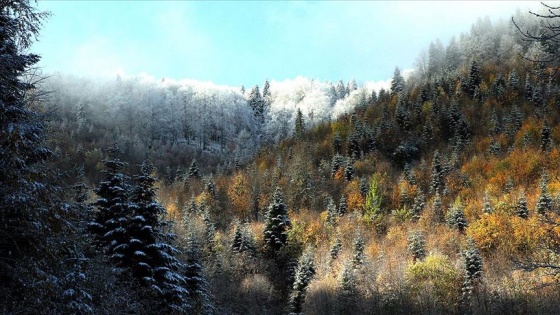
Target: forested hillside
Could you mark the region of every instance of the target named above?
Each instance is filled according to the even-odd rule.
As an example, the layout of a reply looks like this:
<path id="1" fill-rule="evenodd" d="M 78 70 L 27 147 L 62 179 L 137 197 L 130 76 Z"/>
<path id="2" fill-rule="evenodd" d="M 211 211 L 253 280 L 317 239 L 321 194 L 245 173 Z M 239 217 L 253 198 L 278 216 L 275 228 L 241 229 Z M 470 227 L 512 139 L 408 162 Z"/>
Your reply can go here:
<path id="1" fill-rule="evenodd" d="M 121 77 L 105 82 L 56 74 L 39 80 L 32 69 L 39 57 L 26 52 L 46 17 L 24 0 L 4 2 L 0 8 L 0 159 L 3 171 L 0 177 L 0 297 L 0 312 L 10 314 L 560 314 L 558 284 L 560 265 L 560 82 L 556 36 L 560 9 L 551 7 L 543 16 L 519 12 L 509 21 L 478 20 L 468 32 L 454 38 L 446 45 L 435 39 L 417 58 L 417 68 L 405 79 L 397 66 L 388 89 L 373 90 L 353 80 L 330 83 L 299 78 L 288 82 L 268 81 L 247 90 L 184 81 L 154 80 L 147 77 Z"/>

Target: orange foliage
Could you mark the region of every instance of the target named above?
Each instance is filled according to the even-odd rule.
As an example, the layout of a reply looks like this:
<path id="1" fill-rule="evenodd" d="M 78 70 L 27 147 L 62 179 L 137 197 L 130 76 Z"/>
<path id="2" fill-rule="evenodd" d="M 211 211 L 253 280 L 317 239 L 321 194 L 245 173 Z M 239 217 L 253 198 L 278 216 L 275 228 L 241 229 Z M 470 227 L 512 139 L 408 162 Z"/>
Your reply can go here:
<path id="1" fill-rule="evenodd" d="M 485 252 L 490 252 L 499 249 L 505 251 L 511 251 L 512 239 L 514 231 L 510 221 L 510 217 L 504 214 L 492 213 L 494 214 L 484 214 L 481 218 L 470 225 L 467 230 L 467 234 L 474 239 L 481 250 Z"/>
<path id="2" fill-rule="evenodd" d="M 347 197 L 347 201 L 348 211 L 362 211 L 362 208 L 364 203 L 364 199 L 361 195 L 360 193 L 358 181 L 354 180 L 353 180 L 346 186 L 345 190 L 345 194 Z"/>

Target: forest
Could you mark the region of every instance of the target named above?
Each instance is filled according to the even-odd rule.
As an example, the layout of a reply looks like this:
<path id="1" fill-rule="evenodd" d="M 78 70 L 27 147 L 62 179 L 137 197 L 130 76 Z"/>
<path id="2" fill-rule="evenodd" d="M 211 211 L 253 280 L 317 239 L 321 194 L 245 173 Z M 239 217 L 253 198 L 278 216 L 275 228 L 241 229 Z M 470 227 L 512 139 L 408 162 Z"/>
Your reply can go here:
<path id="1" fill-rule="evenodd" d="M 560 314 L 560 96 L 559 51 L 560 8 L 542 4 L 542 13 L 518 12 L 509 20 L 494 22 L 484 17 L 445 44 L 436 39 L 418 54 L 415 70 L 406 75 L 396 66 L 389 88 L 373 89 L 353 79 L 327 83 L 301 77 L 283 82 L 265 79 L 262 85 L 238 88 L 139 76 L 97 80 L 61 74 L 42 74 L 36 66 L 41 54 L 28 51 L 50 14 L 37 10 L 29 0 L 0 1 L 0 314 Z"/>

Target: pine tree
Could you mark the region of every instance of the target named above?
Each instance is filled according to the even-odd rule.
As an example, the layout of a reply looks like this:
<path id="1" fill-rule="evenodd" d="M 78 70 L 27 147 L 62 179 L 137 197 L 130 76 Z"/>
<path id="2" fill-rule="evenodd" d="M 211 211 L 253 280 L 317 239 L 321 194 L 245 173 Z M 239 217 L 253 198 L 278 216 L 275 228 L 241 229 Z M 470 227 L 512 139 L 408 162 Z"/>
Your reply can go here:
<path id="1" fill-rule="evenodd" d="M 333 145 L 334 153 L 337 154 L 341 154 L 342 148 L 342 142 L 339 133 L 335 133 L 333 140 Z"/>
<path id="2" fill-rule="evenodd" d="M 403 91 L 405 85 L 405 81 L 401 74 L 400 69 L 396 66 L 393 76 L 390 89 L 391 89 L 391 95 L 395 95 Z"/>
<path id="3" fill-rule="evenodd" d="M 331 259 L 335 260 L 336 259 L 337 259 L 342 249 L 342 243 L 341 238 L 339 233 L 337 233 L 333 243 L 331 247 L 330 254 Z"/>
<path id="4" fill-rule="evenodd" d="M 435 222 L 439 223 L 444 222 L 445 216 L 444 217 L 443 207 L 441 199 L 439 192 L 436 192 L 433 203 L 432 208 L 433 208 L 434 218 Z"/>
<path id="5" fill-rule="evenodd" d="M 353 179 L 355 171 L 353 166 L 354 162 L 353 163 L 352 159 L 348 158 L 344 169 L 344 174 L 346 181 L 350 181 Z"/>
<path id="6" fill-rule="evenodd" d="M 165 212 L 165 208 L 155 200 L 156 194 L 154 186 L 156 179 L 151 175 L 153 168 L 152 164 L 144 163 L 141 167 L 139 175 L 134 176 L 136 186 L 131 197 L 131 216 L 125 227 L 128 237 L 123 258 L 124 262 L 120 265 L 130 268 L 134 276 L 144 284 L 158 293 L 160 299 L 164 301 L 163 306 L 175 311 L 184 309 L 187 304 L 186 293 L 184 286 L 186 280 L 180 272 L 183 266 L 176 257 L 180 253 L 171 243 L 175 236 L 163 232 L 163 227 L 168 223 L 160 221 Z"/>
<path id="7" fill-rule="evenodd" d="M 353 257 L 352 262 L 353 266 L 355 269 L 363 265 L 365 257 L 364 256 L 365 244 L 365 240 L 359 231 L 355 238 L 353 244 Z"/>
<path id="8" fill-rule="evenodd" d="M 473 239 L 469 237 L 468 241 L 467 248 L 463 253 L 465 261 L 464 270 L 464 277 L 462 287 L 462 291 L 461 308 L 463 309 L 463 313 L 469 312 L 471 307 L 472 296 L 482 278 L 482 273 L 483 263 L 482 258 L 479 252 Z"/>
<path id="9" fill-rule="evenodd" d="M 516 215 L 521 218 L 526 219 L 527 219 L 529 214 L 527 204 L 527 202 L 524 191 L 521 191 L 520 195 L 517 201 L 516 210 Z"/>
<path id="10" fill-rule="evenodd" d="M 194 236 L 191 234 L 186 240 L 185 248 L 183 250 L 185 258 L 184 269 L 185 286 L 187 297 L 189 304 L 187 313 L 195 315 L 204 315 L 217 314 L 214 306 L 212 302 L 212 297 L 209 290 L 209 285 L 207 281 L 201 261 L 201 250 Z"/>
<path id="11" fill-rule="evenodd" d="M 327 212 L 326 222 L 330 225 L 334 225 L 337 219 L 338 215 L 338 211 L 332 197 L 327 197 L 325 201 Z"/>
<path id="12" fill-rule="evenodd" d="M 258 85 L 255 85 L 252 89 L 249 96 L 248 101 L 248 103 L 252 110 L 254 115 L 260 123 L 263 123 L 264 121 L 265 102 L 264 102 L 263 98 L 260 93 Z"/>
<path id="13" fill-rule="evenodd" d="M 364 198 L 366 197 L 367 193 L 369 190 L 369 186 L 367 180 L 367 179 L 365 176 L 360 178 L 360 184 L 359 188 L 360 190 L 360 195 Z"/>
<path id="14" fill-rule="evenodd" d="M 48 17 L 48 13 L 39 12 L 29 4 L 28 0 L 16 0 L 12 1 L 3 1 L 0 7 L 0 164 L 0 176 L 0 276 L 7 274 L 0 287 L 9 286 L 21 281 L 12 282 L 8 280 L 19 275 L 11 273 L 12 267 L 19 265 L 24 268 L 21 257 L 38 253 L 45 257 L 45 246 L 51 232 L 45 220 L 54 215 L 50 198 L 55 199 L 55 195 L 49 196 L 51 188 L 45 183 L 46 173 L 42 163 L 54 154 L 45 145 L 45 131 L 39 115 L 30 108 L 29 95 L 33 94 L 34 83 L 24 82 L 24 77 L 40 59 L 39 55 L 27 53 L 33 41 L 37 37 L 43 20 Z"/>
<path id="15" fill-rule="evenodd" d="M 290 305 L 290 314 L 302 314 L 304 301 L 305 301 L 306 293 L 308 286 L 316 272 L 315 267 L 313 260 L 313 254 L 311 250 L 307 249 L 302 255 L 299 260 L 295 275 L 295 279 L 293 285 L 289 303 Z"/>
<path id="16" fill-rule="evenodd" d="M 300 109 L 298 108 L 296 116 L 295 125 L 295 137 L 300 140 L 303 139 L 305 128 L 304 122 L 303 115 Z"/>
<path id="17" fill-rule="evenodd" d="M 131 207 L 128 199 L 130 187 L 126 182 L 127 177 L 122 173 L 126 164 L 117 157 L 122 151 L 117 147 L 108 148 L 109 158 L 104 160 L 105 168 L 104 172 L 105 178 L 94 191 L 99 197 L 94 204 L 98 210 L 93 220 L 89 225 L 96 244 L 104 248 L 107 256 L 119 267 L 124 267 L 125 261 L 125 253 L 128 248 L 127 242 L 129 238 L 126 228 L 131 215 Z"/>
<path id="18" fill-rule="evenodd" d="M 517 90 L 519 87 L 519 81 L 520 79 L 518 74 L 517 71 L 513 70 L 512 70 L 509 75 L 508 80 L 508 85 L 510 89 Z"/>
<path id="19" fill-rule="evenodd" d="M 548 177 L 547 173 L 543 171 L 542 177 L 541 178 L 540 189 L 540 193 L 536 206 L 536 212 L 541 215 L 543 215 L 553 210 L 553 204 L 552 199 L 549 194 L 548 191 L 547 187 L 548 181 Z"/>
<path id="20" fill-rule="evenodd" d="M 355 158 L 359 158 L 360 156 L 360 147 L 359 140 L 360 138 L 355 132 L 350 134 L 348 138 L 347 151 L 349 157 Z"/>
<path id="21" fill-rule="evenodd" d="M 460 203 L 456 202 L 457 203 L 450 208 L 448 215 L 448 223 L 450 227 L 455 228 L 460 232 L 463 233 L 467 227 L 468 226 L 464 212 L 463 206 Z"/>
<path id="22" fill-rule="evenodd" d="M 263 234 L 264 234 L 265 250 L 270 253 L 275 253 L 283 247 L 287 242 L 287 230 L 292 226 L 287 212 L 287 207 L 284 203 L 283 197 L 279 188 L 276 188 L 271 203 L 268 208 L 266 216 L 265 228 Z"/>
<path id="23" fill-rule="evenodd" d="M 346 92 L 343 81 L 341 80 L 340 79 L 336 87 L 337 98 L 340 100 L 345 98 L 346 96 Z"/>
<path id="24" fill-rule="evenodd" d="M 408 249 L 413 258 L 413 262 L 416 263 L 416 261 L 424 258 L 426 254 L 425 245 L 425 238 L 423 232 L 419 230 L 414 230 L 409 234 L 407 239 L 408 245 Z"/>
<path id="25" fill-rule="evenodd" d="M 345 215 L 347 211 L 347 203 L 345 195 L 343 194 L 340 199 L 339 204 L 338 210 L 339 214 L 341 217 Z"/>
<path id="26" fill-rule="evenodd" d="M 545 122 L 541 130 L 541 151 L 544 152 L 548 151 L 550 149 L 551 139 L 551 130 Z"/>
<path id="27" fill-rule="evenodd" d="M 422 191 L 420 190 L 414 200 L 414 202 L 412 208 L 412 216 L 415 221 L 418 221 L 424 209 L 425 205 L 425 197 Z"/>
<path id="28" fill-rule="evenodd" d="M 442 193 L 444 188 L 443 178 L 444 176 L 444 170 L 441 164 L 439 152 L 436 150 L 434 154 L 432 162 L 431 183 L 431 189 L 433 193 L 437 192 Z"/>
<path id="29" fill-rule="evenodd" d="M 480 73 L 480 69 L 477 62 L 473 59 L 470 66 L 470 71 L 468 81 L 468 87 L 469 95 L 474 97 L 475 96 L 475 92 L 482 81 L 481 75 Z"/>
<path id="30" fill-rule="evenodd" d="M 339 169 L 343 166 L 344 161 L 344 157 L 340 155 L 336 154 L 335 156 L 334 154 L 331 164 L 331 176 L 334 178 Z"/>
<path id="31" fill-rule="evenodd" d="M 188 171 L 187 176 L 189 179 L 192 178 L 198 179 L 202 177 L 201 176 L 196 160 L 197 159 L 193 159 L 190 166 Z"/>

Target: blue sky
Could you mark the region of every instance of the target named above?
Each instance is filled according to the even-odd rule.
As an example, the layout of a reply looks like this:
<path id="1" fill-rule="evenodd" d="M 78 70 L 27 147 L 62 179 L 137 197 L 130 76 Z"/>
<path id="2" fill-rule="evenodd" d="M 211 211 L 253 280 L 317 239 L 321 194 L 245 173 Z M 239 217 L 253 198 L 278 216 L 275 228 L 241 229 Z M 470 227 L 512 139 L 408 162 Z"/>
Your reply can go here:
<path id="1" fill-rule="evenodd" d="M 395 66 L 405 69 L 412 67 L 419 52 L 438 37 L 445 45 L 450 37 L 468 31 L 477 18 L 488 15 L 491 19 L 508 18 L 519 8 L 524 11 L 541 7 L 538 2 L 474 2 L 470 1 L 454 2 L 327 1 L 305 2 L 249 1 L 243 2 L 223 1 L 56 1 L 39 1 L 39 9 L 52 11 L 53 15 L 45 24 L 38 43 L 34 44 L 33 51 L 42 55 L 41 65 L 46 73 L 57 72 L 88 76 L 114 77 L 118 72 L 132 75 L 145 73 L 156 78 L 191 79 L 233 86 L 261 84 L 265 78 L 281 81 L 299 76 L 332 81 L 355 79 L 359 82 L 385 80 L 391 76 Z"/>

